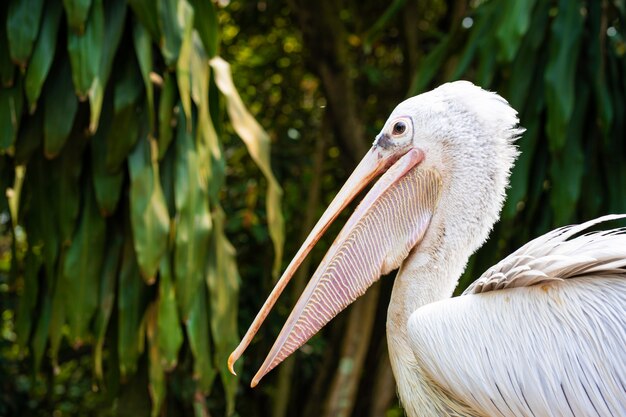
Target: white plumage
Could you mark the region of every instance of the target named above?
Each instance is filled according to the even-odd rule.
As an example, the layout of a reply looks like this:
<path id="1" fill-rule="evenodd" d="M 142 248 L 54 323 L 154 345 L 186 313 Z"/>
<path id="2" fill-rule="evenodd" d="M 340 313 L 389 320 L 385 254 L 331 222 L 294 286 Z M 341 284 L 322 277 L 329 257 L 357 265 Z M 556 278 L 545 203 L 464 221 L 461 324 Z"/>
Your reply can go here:
<path id="1" fill-rule="evenodd" d="M 442 154 L 432 165 L 443 177 L 441 200 L 434 213 L 424 240 L 404 262 L 397 276 L 388 315 L 388 334 L 390 354 L 401 400 L 409 416 L 457 415 L 462 416 L 614 416 L 626 414 L 626 236 L 621 229 L 572 237 L 597 223 L 626 216 L 607 216 L 580 225 L 557 229 L 528 243 L 487 271 L 459 297 L 449 299 L 469 257 L 486 238 L 500 210 L 515 151 L 513 143 L 519 133 L 515 113 L 502 98 L 467 83 L 452 83 L 426 94 L 436 96 L 427 100 L 445 103 L 438 119 L 431 118 L 429 130 L 439 132 L 421 140 Z M 424 113 L 419 96 L 402 104 L 394 112 L 411 112 L 418 121 Z"/>
<path id="2" fill-rule="evenodd" d="M 400 398 L 408 416 L 535 416 L 626 416 L 626 234 L 623 229 L 581 234 L 594 224 L 626 216 L 606 216 L 580 225 L 561 228 L 533 240 L 485 272 L 462 296 L 450 299 L 470 255 L 485 241 L 502 208 L 511 167 L 518 153 L 514 143 L 521 132 L 516 113 L 502 97 L 463 81 L 446 84 L 430 92 L 407 100 L 395 108 L 372 147 L 330 205 L 284 273 L 228 363 L 231 368 L 250 341 L 299 264 L 335 217 L 373 177 L 383 173 L 347 222 L 307 286 L 252 384 L 256 383 L 362 293 L 384 273 L 399 267 L 388 308 L 387 331 L 390 358 Z"/>
<path id="3" fill-rule="evenodd" d="M 621 230 L 584 235 L 570 240 L 564 239 L 598 221 L 618 217 L 608 216 L 579 226 L 559 229 L 533 240 L 489 270 L 461 296 L 429 304 L 418 309 L 409 319 L 408 330 L 411 347 L 420 365 L 417 375 L 439 385 L 453 397 L 470 407 L 476 416 L 532 416 L 547 415 L 578 416 L 626 416 L 625 362 L 626 331 L 626 237 Z"/>

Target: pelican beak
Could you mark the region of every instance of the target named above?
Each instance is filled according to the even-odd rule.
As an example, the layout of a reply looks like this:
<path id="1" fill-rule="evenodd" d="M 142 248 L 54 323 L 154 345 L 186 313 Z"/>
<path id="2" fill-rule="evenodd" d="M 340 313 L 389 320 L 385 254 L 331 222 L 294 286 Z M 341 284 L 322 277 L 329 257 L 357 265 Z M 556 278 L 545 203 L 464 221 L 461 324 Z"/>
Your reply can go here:
<path id="1" fill-rule="evenodd" d="M 249 344 L 295 271 L 315 244 L 334 220 L 364 187 L 380 174 L 384 173 L 367 194 L 349 219 L 325 256 L 290 315 L 266 359 L 252 381 L 251 386 L 256 386 L 260 379 L 308 340 L 336 315 L 360 296 L 382 275 L 398 267 L 412 249 L 423 236 L 438 198 L 440 179 L 436 171 L 418 169 L 425 156 L 421 150 L 413 148 L 397 153 L 386 151 L 375 144 L 365 156 L 321 217 L 279 280 L 239 345 L 230 356 L 228 362 L 229 369 L 234 373 L 234 363 Z"/>

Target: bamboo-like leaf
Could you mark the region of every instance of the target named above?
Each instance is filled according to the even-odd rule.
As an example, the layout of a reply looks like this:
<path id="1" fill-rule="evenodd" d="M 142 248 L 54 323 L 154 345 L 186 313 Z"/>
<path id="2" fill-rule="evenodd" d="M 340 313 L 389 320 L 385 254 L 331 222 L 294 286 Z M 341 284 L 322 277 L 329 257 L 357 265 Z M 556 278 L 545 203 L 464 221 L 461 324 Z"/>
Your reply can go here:
<path id="1" fill-rule="evenodd" d="M 86 339 L 89 333 L 89 324 L 98 306 L 99 283 L 101 278 L 101 268 L 105 247 L 104 248 L 106 234 L 104 218 L 100 215 L 91 184 L 87 189 L 84 199 L 84 205 L 80 222 L 74 238 L 65 258 L 63 273 L 67 293 L 72 295 L 65 300 L 65 307 L 67 322 L 69 326 L 69 337 L 72 342 L 79 345 Z"/>
<path id="2" fill-rule="evenodd" d="M 59 0 L 51 0 L 46 3 L 42 26 L 33 51 L 32 57 L 26 72 L 24 87 L 27 100 L 29 104 L 29 112 L 34 112 L 43 86 L 52 64 L 55 55 L 57 42 L 57 37 L 62 11 L 62 6 Z"/>
<path id="3" fill-rule="evenodd" d="M 245 107 L 234 85 L 229 64 L 220 57 L 216 57 L 210 60 L 211 66 L 215 72 L 215 82 L 226 99 L 226 105 L 230 120 L 235 131 L 244 142 L 252 158 L 262 171 L 268 182 L 268 188 L 266 200 L 266 204 L 269 232 L 274 245 L 275 257 L 273 269 L 273 274 L 276 279 L 281 266 L 284 241 L 284 220 L 281 208 L 282 191 L 271 170 L 270 163 L 270 143 L 269 136 L 258 123 Z"/>
<path id="4" fill-rule="evenodd" d="M 50 172 L 46 175 L 51 175 L 54 186 L 54 197 L 52 201 L 56 204 L 57 224 L 62 244 L 67 245 L 71 244 L 72 238 L 79 213 L 80 201 L 80 177 L 83 161 L 82 157 L 85 146 L 87 140 L 82 131 L 75 129 L 71 134 L 65 149 L 54 161 L 50 166 Z"/>
<path id="5" fill-rule="evenodd" d="M 43 127 L 44 139 L 44 153 L 47 158 L 53 158 L 57 156 L 65 144 L 70 135 L 78 107 L 78 101 L 72 87 L 72 81 L 70 73 L 70 66 L 67 60 L 63 60 L 59 66 L 52 71 L 51 80 L 47 85 L 44 100 L 44 123 Z"/>
<path id="6" fill-rule="evenodd" d="M 161 49 L 165 63 L 169 66 L 173 66 L 179 58 L 179 53 L 185 32 L 189 23 L 193 26 L 193 19 L 188 20 L 190 15 L 193 16 L 193 10 L 186 0 L 156 0 L 159 28 L 162 35 Z"/>
<path id="7" fill-rule="evenodd" d="M 18 165 L 26 165 L 35 151 L 40 147 L 43 139 L 43 112 L 41 109 L 30 116 L 25 116 L 22 127 L 19 131 L 17 140 L 15 146 L 15 163 Z"/>
<path id="8" fill-rule="evenodd" d="M 493 36 L 493 26 L 494 14 L 492 10 L 495 5 L 495 1 L 491 7 L 487 4 L 477 10 L 475 20 L 470 32 L 469 38 L 454 70 L 451 76 L 451 80 L 456 80 L 462 77 L 467 71 L 475 56 L 478 49 L 486 37 Z M 420 81 L 416 87 L 421 87 L 420 92 L 426 86 L 425 81 L 430 82 L 437 73 L 427 66 L 425 59 L 416 77 L 418 81 L 425 76 L 421 76 L 422 70 L 427 73 L 424 81 Z M 442 58 L 434 56 L 426 59 L 438 60 L 440 69 L 442 64 Z M 435 49 L 429 56 L 429 57 L 435 53 Z M 445 52 L 441 50 L 440 54 Z"/>
<path id="9" fill-rule="evenodd" d="M 157 309 L 157 343 L 159 350 L 159 360 L 165 370 L 172 370 L 177 364 L 178 354 L 183 342 L 183 334 L 181 328 L 181 322 L 178 313 L 174 283 L 173 282 L 171 262 L 168 255 L 162 258 L 160 269 L 159 290 Z"/>
<path id="10" fill-rule="evenodd" d="M 140 275 L 131 237 L 128 232 L 124 245 L 117 294 L 118 328 L 118 344 L 119 366 L 122 377 L 130 376 L 137 370 L 137 361 L 143 350 L 143 344 L 144 332 L 142 328 L 142 313 L 145 308 L 145 286 Z"/>
<path id="11" fill-rule="evenodd" d="M 11 87 L 13 84 L 13 79 L 15 72 L 15 67 L 11 59 L 9 48 L 9 43 L 6 30 L 0 30 L 0 87 Z M 3 2 L 0 6 L 0 22 L 6 22 L 8 13 L 8 2 Z"/>
<path id="12" fill-rule="evenodd" d="M 42 292 L 43 294 L 41 305 L 34 331 L 30 341 L 30 346 L 32 350 L 33 368 L 35 372 L 39 371 L 41 363 L 47 343 L 52 312 L 52 304 L 53 292 L 51 288 L 44 288 Z"/>
<path id="13" fill-rule="evenodd" d="M 219 370 L 226 395 L 227 403 L 227 415 L 233 414 L 234 409 L 237 381 L 230 373 L 227 368 L 227 362 L 228 356 L 236 346 L 238 342 L 237 319 L 237 306 L 228 301 L 237 299 L 239 290 L 239 276 L 235 256 L 235 251 L 225 235 L 224 228 L 224 213 L 220 206 L 216 206 L 213 211 L 214 223 L 214 230 L 212 242 L 210 265 L 207 277 L 207 282 L 210 293 L 210 303 L 211 309 L 210 316 L 211 330 L 213 337 L 215 348 L 214 360 Z"/>
<path id="14" fill-rule="evenodd" d="M 100 280 L 98 308 L 95 315 L 94 324 L 94 334 L 95 338 L 94 355 L 94 373 L 97 379 L 102 380 L 103 376 L 102 364 L 103 350 L 107 328 L 114 304 L 117 279 L 120 269 L 120 262 L 122 253 L 123 241 L 123 236 L 115 230 L 107 242 L 105 252 Z"/>
<path id="15" fill-rule="evenodd" d="M 413 96 L 423 92 L 440 70 L 442 64 L 447 55 L 453 39 L 452 34 L 448 34 L 438 42 L 437 46 L 423 59 L 422 64 L 419 68 L 413 80 L 409 89 L 409 96 Z"/>
<path id="16" fill-rule="evenodd" d="M 475 78 L 475 82 L 482 87 L 487 88 L 491 85 L 495 73 L 496 63 L 497 65 L 496 55 L 492 52 L 496 49 L 495 44 L 495 39 L 491 38 L 487 38 L 478 48 L 478 66 Z"/>
<path id="17" fill-rule="evenodd" d="M 159 28 L 157 6 L 157 1 L 153 0 L 128 0 L 128 3 L 137 19 L 149 32 L 154 42 L 159 42 L 161 37 L 161 33 Z"/>
<path id="18" fill-rule="evenodd" d="M 223 183 L 225 170 L 224 160 L 209 108 L 210 88 L 210 69 L 207 56 L 201 44 L 196 38 L 190 59 L 191 81 L 191 97 L 197 108 L 197 147 L 199 160 L 205 162 L 201 166 L 201 176 L 204 182 L 208 184 L 208 191 L 211 201 L 217 201 L 217 194 Z M 218 94 L 215 90 L 212 94 Z"/>
<path id="19" fill-rule="evenodd" d="M 496 34 L 496 38 L 498 42 L 498 58 L 502 61 L 507 62 L 511 62 L 517 53 L 520 44 L 530 25 L 530 19 L 536 0 L 520 0 L 518 1 L 506 2 L 501 5 L 502 9 L 501 17 Z"/>
<path id="20" fill-rule="evenodd" d="M 98 75 L 100 67 L 104 42 L 104 13 L 103 0 L 93 0 L 85 27 L 84 33 L 77 33 L 69 30 L 67 48 L 69 54 L 72 71 L 72 78 L 76 93 L 81 100 L 85 100 L 94 81 Z"/>
<path id="21" fill-rule="evenodd" d="M 577 64 L 584 21 L 580 11 L 581 7 L 580 1 L 560 0 L 557 15 L 552 26 L 550 45 L 550 59 L 545 70 L 545 89 L 547 108 L 547 114 L 546 131 L 551 152 L 560 152 L 564 147 L 566 140 L 565 134 L 573 112 L 577 91 L 575 87 L 575 78 L 577 71 Z"/>
<path id="22" fill-rule="evenodd" d="M 104 97 L 104 91 L 109 79 L 114 57 L 120 41 L 124 26 L 124 22 L 126 14 L 126 2 L 123 0 L 108 0 L 105 5 L 104 12 L 104 19 L 105 23 L 104 36 L 106 41 L 102 46 L 102 54 L 100 62 L 99 70 L 89 91 L 90 113 L 90 122 L 89 129 L 91 134 L 95 133 L 98 127 L 101 110 Z"/>
<path id="23" fill-rule="evenodd" d="M 203 161 L 199 159 L 192 137 L 186 126 L 184 117 L 180 114 L 176 144 L 175 183 L 174 188 L 176 209 L 178 214 L 176 228 L 176 233 L 174 255 L 174 273 L 176 285 L 176 293 L 180 310 L 184 321 L 188 317 L 193 301 L 204 282 L 206 267 L 206 261 L 211 230 L 211 219 L 208 204 L 207 184 L 203 174 Z"/>
<path id="24" fill-rule="evenodd" d="M 209 315 L 207 303 L 207 294 L 206 285 L 202 285 L 197 292 L 190 309 L 189 317 L 186 321 L 187 334 L 190 346 L 194 359 L 193 376 L 197 381 L 199 389 L 204 393 L 208 393 L 212 386 L 217 373 L 212 364 L 212 360 L 209 331 L 209 324 L 206 319 Z"/>
<path id="25" fill-rule="evenodd" d="M 44 1 L 42 0 L 11 0 L 8 7 L 8 15 L 5 29 L 7 33 L 10 53 L 12 60 L 21 67 L 25 69 L 29 60 L 37 35 L 39 31 Z"/>
<path id="26" fill-rule="evenodd" d="M 594 93 L 597 111 L 601 128 L 605 137 L 611 134 L 609 130 L 613 120 L 613 112 L 614 112 L 605 78 L 606 77 L 602 42 L 602 37 L 598 36 L 594 36 L 589 39 L 590 46 L 586 49 L 588 58 L 587 63 L 589 71 L 593 78 Z M 602 29 L 603 9 L 601 2 L 592 2 L 588 5 L 589 15 L 589 31 L 592 33 L 600 33 Z"/>
<path id="27" fill-rule="evenodd" d="M 174 126 L 176 118 L 174 114 L 174 108 L 176 97 L 176 87 L 174 77 L 168 72 L 166 72 L 163 77 L 163 85 L 159 101 L 158 119 L 159 123 L 158 134 L 159 161 L 163 158 L 173 138 Z"/>
<path id="28" fill-rule="evenodd" d="M 159 343 L 159 335 L 157 305 L 154 303 L 149 305 L 146 314 L 146 334 L 148 341 L 148 352 L 149 368 L 148 375 L 149 383 L 148 388 L 152 403 L 151 416 L 156 417 L 160 415 L 165 398 L 165 392 L 166 388 L 165 379 L 165 374 L 160 354 Z"/>
<path id="29" fill-rule="evenodd" d="M 83 34 L 85 31 L 85 23 L 86 23 L 91 5 L 91 0 L 63 0 L 63 3 L 66 13 L 68 24 L 71 29 L 78 34 Z"/>
<path id="30" fill-rule="evenodd" d="M 390 22 L 404 6 L 407 0 L 393 0 L 382 15 L 378 17 L 374 24 L 369 28 L 363 37 L 364 39 L 363 43 L 366 50 L 367 51 L 371 50 L 372 45 L 380 36 L 380 35 Z"/>
<path id="31" fill-rule="evenodd" d="M 60 347 L 62 338 L 65 333 L 65 317 L 66 319 L 65 306 L 66 300 L 69 296 L 63 284 L 62 271 L 62 266 L 64 262 L 65 253 L 61 253 L 59 260 L 59 267 L 55 272 L 55 276 L 53 282 L 53 286 L 50 291 L 52 295 L 51 308 L 49 327 L 49 353 L 53 368 L 58 369 L 58 354 Z"/>
<path id="32" fill-rule="evenodd" d="M 521 45 L 518 53 L 513 63 L 513 68 L 520 68 L 525 65 L 534 70 L 518 71 L 513 71 L 507 84 L 506 97 L 513 108 L 522 110 L 525 104 L 528 109 L 529 102 L 536 103 L 538 100 L 534 99 L 538 90 L 543 92 L 544 88 L 543 83 L 543 72 L 545 67 L 546 55 L 540 50 L 546 36 L 549 15 L 548 10 L 551 5 L 547 2 L 541 2 L 535 9 L 531 20 L 532 26 L 525 37 Z M 536 122 L 539 122 L 539 113 L 537 113 Z M 529 117 L 527 119 L 536 120 L 533 118 Z M 544 99 L 540 99 L 543 104 Z M 541 80 L 536 81 L 537 77 Z M 532 85 L 533 81 L 536 85 Z"/>
<path id="33" fill-rule="evenodd" d="M 180 46 L 176 52 L 177 59 L 176 66 L 176 73 L 180 98 L 183 110 L 187 119 L 187 126 L 190 127 L 192 114 L 191 107 L 191 56 L 193 49 L 193 22 L 194 18 L 193 9 L 184 0 L 179 5 L 179 10 L 182 27 L 182 40 Z M 159 0 L 162 2 L 168 2 L 171 0 Z"/>
<path id="34" fill-rule="evenodd" d="M 103 123 L 91 140 L 91 154 L 93 181 L 96 198 L 102 216 L 110 216 L 115 212 L 120 198 L 125 176 L 125 170 L 121 170 L 114 172 L 110 172 L 107 170 L 105 157 L 107 150 L 106 138 L 109 136 L 112 116 L 112 104 L 109 99 L 102 110 L 102 119 Z"/>
<path id="35" fill-rule="evenodd" d="M 554 224 L 568 224 L 574 222 L 574 216 L 580 196 L 582 179 L 585 168 L 582 144 L 582 134 L 586 111 L 588 107 L 589 93 L 589 88 L 585 85 L 576 98 L 575 108 L 571 124 L 568 128 L 566 136 L 566 152 L 555 155 L 550 165 L 550 175 L 552 182 L 552 186 L 550 202 L 554 215 Z"/>
<path id="36" fill-rule="evenodd" d="M 30 247 L 24 259 L 24 272 L 22 278 L 23 289 L 19 299 L 16 315 L 15 326 L 15 332 L 17 336 L 16 343 L 23 351 L 28 345 L 32 324 L 36 322 L 36 317 L 33 313 L 37 303 L 39 287 L 38 277 L 42 262 L 42 257 L 36 254 Z"/>
<path id="37" fill-rule="evenodd" d="M 28 210 L 23 214 L 24 218 L 23 223 L 31 246 L 40 248 L 46 270 L 46 277 L 52 281 L 56 275 L 55 268 L 59 251 L 60 244 L 59 229 L 56 221 L 50 221 L 57 218 L 57 205 L 49 203 L 54 200 L 55 190 L 54 178 L 51 174 L 53 163 L 44 159 L 40 152 L 34 155 L 27 167 L 27 175 L 25 179 L 24 192 L 27 202 L 24 206 Z M 47 291 L 52 291 L 51 283 Z"/>
<path id="38" fill-rule="evenodd" d="M 154 98 L 153 86 L 150 77 L 150 73 L 152 70 L 152 64 L 153 60 L 150 35 L 143 25 L 137 22 L 133 27 L 133 35 L 134 47 L 141 74 L 143 79 L 146 93 L 146 98 L 151 132 L 154 132 L 155 127 Z"/>
<path id="39" fill-rule="evenodd" d="M 219 25 L 217 16 L 215 3 L 201 0 L 191 0 L 190 2 L 194 10 L 194 27 L 198 34 L 201 40 L 205 50 L 210 58 L 216 55 L 219 43 Z"/>
<path id="40" fill-rule="evenodd" d="M 130 151 L 133 149 L 139 137 L 141 120 L 143 113 L 141 109 L 141 101 L 143 90 L 143 83 L 137 66 L 133 59 L 128 59 L 121 78 L 117 83 L 114 90 L 114 112 L 106 142 L 107 149 L 106 154 L 106 169 L 111 173 L 119 172 Z"/>
<path id="41" fill-rule="evenodd" d="M 160 179 L 157 158 L 158 151 L 156 141 L 145 137 L 140 139 L 134 151 L 130 154 L 128 162 L 131 180 L 130 189 L 130 213 L 136 254 L 138 263 L 143 276 L 147 283 L 153 283 L 161 260 L 167 248 L 167 240 L 169 232 L 169 215 L 160 183 Z"/>
<path id="42" fill-rule="evenodd" d="M 9 88 L 0 88 L 0 151 L 6 151 L 13 145 L 16 139 L 22 115 L 23 105 L 23 98 L 21 78 L 18 78 L 14 86 Z"/>

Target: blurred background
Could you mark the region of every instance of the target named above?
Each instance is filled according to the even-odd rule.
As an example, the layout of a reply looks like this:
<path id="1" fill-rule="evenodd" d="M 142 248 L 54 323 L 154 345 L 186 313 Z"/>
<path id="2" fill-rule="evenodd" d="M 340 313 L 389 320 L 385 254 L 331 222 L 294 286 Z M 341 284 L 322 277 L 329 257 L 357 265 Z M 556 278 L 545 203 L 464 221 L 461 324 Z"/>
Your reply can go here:
<path id="1" fill-rule="evenodd" d="M 461 77 L 503 95 L 519 113 L 526 132 L 518 143 L 522 153 L 513 172 L 507 201 L 490 240 L 471 260 L 458 288 L 459 293 L 489 266 L 525 242 L 551 228 L 608 213 L 626 212 L 626 4 L 623 0 L 393 1 L 64 0 L 10 0 L 0 3 L 0 338 L 0 416 L 9 416 L 335 416 L 402 416 L 386 351 L 385 320 L 393 276 L 385 277 L 253 390 L 248 386 L 307 280 L 342 224 L 341 218 L 309 257 L 238 365 L 237 378 L 226 372 L 226 359 L 253 318 L 278 276 L 399 101 Z"/>

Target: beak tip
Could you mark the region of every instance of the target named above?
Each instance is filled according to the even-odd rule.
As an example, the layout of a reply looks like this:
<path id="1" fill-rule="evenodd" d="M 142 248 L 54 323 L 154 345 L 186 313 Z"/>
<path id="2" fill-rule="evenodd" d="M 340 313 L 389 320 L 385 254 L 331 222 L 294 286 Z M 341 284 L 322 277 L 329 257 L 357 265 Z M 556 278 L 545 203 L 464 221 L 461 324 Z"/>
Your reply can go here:
<path id="1" fill-rule="evenodd" d="M 236 376 L 237 375 L 234 369 L 234 365 L 237 359 L 238 359 L 235 354 L 234 352 L 229 356 L 228 361 L 228 369 L 231 373 L 232 374 Z"/>

